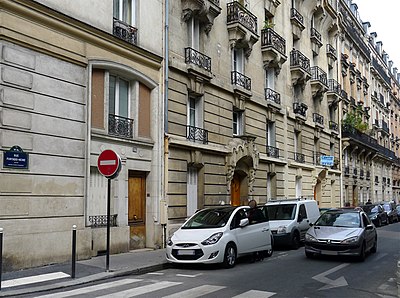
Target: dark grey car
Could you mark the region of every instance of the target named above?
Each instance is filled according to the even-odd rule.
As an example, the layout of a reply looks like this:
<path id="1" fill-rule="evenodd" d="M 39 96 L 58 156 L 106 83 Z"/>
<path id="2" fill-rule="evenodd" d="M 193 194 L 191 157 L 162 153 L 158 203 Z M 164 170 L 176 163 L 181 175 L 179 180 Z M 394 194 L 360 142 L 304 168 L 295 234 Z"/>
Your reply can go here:
<path id="1" fill-rule="evenodd" d="M 367 252 L 375 253 L 377 250 L 377 234 L 375 226 L 371 222 L 367 215 L 360 209 L 332 209 L 322 214 L 312 227 L 307 231 L 305 242 L 305 253 L 307 257 L 312 257 L 315 255 L 332 255 L 355 256 L 362 261 L 365 259 Z"/>

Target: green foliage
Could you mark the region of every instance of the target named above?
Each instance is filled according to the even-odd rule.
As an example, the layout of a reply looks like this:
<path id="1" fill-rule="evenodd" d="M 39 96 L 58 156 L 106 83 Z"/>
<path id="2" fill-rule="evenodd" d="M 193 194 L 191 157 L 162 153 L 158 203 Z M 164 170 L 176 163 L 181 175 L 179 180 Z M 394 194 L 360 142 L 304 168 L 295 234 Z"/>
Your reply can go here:
<path id="1" fill-rule="evenodd" d="M 363 133 L 367 131 L 369 127 L 368 123 L 364 122 L 361 115 L 362 113 L 361 108 L 357 107 L 357 109 L 353 110 L 346 114 L 346 118 L 342 120 L 342 124 L 345 126 L 349 127 L 354 128 Z"/>
<path id="2" fill-rule="evenodd" d="M 273 29 L 275 25 L 272 20 L 269 19 L 264 21 L 264 25 L 263 28 L 265 29 L 269 28 Z"/>

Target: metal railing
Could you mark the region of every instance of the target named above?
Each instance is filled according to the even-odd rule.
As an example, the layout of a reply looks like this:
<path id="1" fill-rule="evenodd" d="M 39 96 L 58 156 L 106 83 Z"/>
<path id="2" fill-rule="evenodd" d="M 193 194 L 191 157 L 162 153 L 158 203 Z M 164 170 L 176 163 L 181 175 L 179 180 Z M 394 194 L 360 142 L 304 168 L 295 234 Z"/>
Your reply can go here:
<path id="1" fill-rule="evenodd" d="M 390 79 L 385 70 L 378 62 L 375 58 L 372 58 L 372 66 L 384 80 L 389 86 L 391 84 Z"/>
<path id="2" fill-rule="evenodd" d="M 248 77 L 236 71 L 232 71 L 231 74 L 231 83 L 238 86 L 242 87 L 250 91 L 251 89 L 251 79 Z"/>
<path id="3" fill-rule="evenodd" d="M 357 168 L 353 168 L 353 177 L 357 177 L 358 173 L 358 172 Z"/>
<path id="4" fill-rule="evenodd" d="M 227 3 L 227 25 L 238 22 L 239 23 L 252 32 L 252 33 L 257 34 L 257 17 L 248 10 L 238 2 L 236 1 L 232 1 L 234 2 Z"/>
<path id="5" fill-rule="evenodd" d="M 359 174 L 360 178 L 360 179 L 364 179 L 364 170 L 362 169 L 360 169 L 360 176 Z"/>
<path id="6" fill-rule="evenodd" d="M 190 63 L 194 64 L 203 69 L 209 72 L 211 72 L 211 58 L 190 47 L 186 47 L 188 48 L 185 48 L 185 63 Z"/>
<path id="7" fill-rule="evenodd" d="M 271 146 L 267 146 L 266 148 L 267 152 L 266 153 L 268 157 L 270 157 L 279 158 L 279 148 L 278 148 Z"/>
<path id="8" fill-rule="evenodd" d="M 209 0 L 210 2 L 217 6 L 220 6 L 220 0 Z"/>
<path id="9" fill-rule="evenodd" d="M 341 85 L 334 79 L 328 79 L 328 90 L 329 92 L 333 92 L 339 95 L 341 94 Z"/>
<path id="10" fill-rule="evenodd" d="M 279 93 L 269 88 L 265 88 L 265 98 L 268 102 L 269 101 L 273 102 L 279 105 L 281 104 L 281 98 Z"/>
<path id="11" fill-rule="evenodd" d="M 187 128 L 186 136 L 187 140 L 189 140 L 195 142 L 197 141 L 201 143 L 206 144 L 208 143 L 208 131 L 204 129 L 197 127 L 188 125 Z"/>
<path id="12" fill-rule="evenodd" d="M 317 113 L 313 113 L 313 120 L 314 122 L 323 126 L 324 124 L 324 117 L 321 115 Z"/>
<path id="13" fill-rule="evenodd" d="M 344 174 L 345 176 L 349 176 L 350 172 L 350 167 L 349 166 L 345 166 L 344 169 Z"/>
<path id="14" fill-rule="evenodd" d="M 107 225 L 107 215 L 96 215 L 94 216 L 89 216 L 89 218 L 90 226 L 93 228 L 102 227 L 106 227 Z M 117 226 L 117 214 L 114 214 L 110 216 L 110 226 Z"/>
<path id="15" fill-rule="evenodd" d="M 316 39 L 319 43 L 323 43 L 321 41 L 321 34 L 315 29 L 317 28 L 312 27 L 311 30 L 311 38 L 312 38 Z"/>
<path id="16" fill-rule="evenodd" d="M 295 114 L 298 114 L 304 117 L 306 117 L 306 112 L 308 108 L 308 106 L 307 105 L 303 103 L 302 103 L 297 102 L 293 103 L 293 110 Z"/>
<path id="17" fill-rule="evenodd" d="M 137 28 L 133 27 L 126 23 L 122 21 L 115 18 L 113 20 L 113 35 L 132 44 L 136 45 L 137 43 Z"/>
<path id="18" fill-rule="evenodd" d="M 317 66 L 313 66 L 312 68 L 311 66 L 311 79 L 314 80 L 320 81 L 323 84 L 327 86 L 328 83 L 327 76 L 326 72 L 321 69 L 321 68 Z"/>
<path id="19" fill-rule="evenodd" d="M 336 50 L 331 44 L 327 44 L 326 46 L 326 50 L 327 54 L 331 56 L 332 57 L 336 58 L 336 54 L 337 54 Z"/>
<path id="20" fill-rule="evenodd" d="M 336 132 L 339 132 L 339 126 L 336 122 L 332 121 L 329 121 L 329 129 L 330 129 Z"/>
<path id="21" fill-rule="evenodd" d="M 293 19 L 300 23 L 300 24 L 304 25 L 304 19 L 302 15 L 301 15 L 297 9 L 293 8 L 291 8 L 291 19 Z"/>
<path id="22" fill-rule="evenodd" d="M 290 66 L 299 67 L 305 71 L 309 73 L 311 72 L 310 67 L 310 60 L 298 50 L 294 49 L 293 49 L 290 54 Z"/>
<path id="23" fill-rule="evenodd" d="M 343 99 L 347 100 L 348 98 L 348 93 L 346 91 L 342 89 L 341 92 L 341 94 L 340 94 Z"/>
<path id="24" fill-rule="evenodd" d="M 294 160 L 297 162 L 301 163 L 305 163 L 305 155 L 301 153 L 295 152 L 294 153 Z"/>
<path id="25" fill-rule="evenodd" d="M 133 138 L 133 119 L 128 118 L 119 116 L 117 115 L 109 114 L 108 129 L 108 133 L 111 135 L 127 138 Z"/>
<path id="26" fill-rule="evenodd" d="M 286 43 L 285 39 L 278 34 L 272 29 L 268 28 L 266 29 L 261 30 L 261 46 L 263 47 L 270 46 L 277 50 L 277 51 L 283 55 L 286 55 Z"/>

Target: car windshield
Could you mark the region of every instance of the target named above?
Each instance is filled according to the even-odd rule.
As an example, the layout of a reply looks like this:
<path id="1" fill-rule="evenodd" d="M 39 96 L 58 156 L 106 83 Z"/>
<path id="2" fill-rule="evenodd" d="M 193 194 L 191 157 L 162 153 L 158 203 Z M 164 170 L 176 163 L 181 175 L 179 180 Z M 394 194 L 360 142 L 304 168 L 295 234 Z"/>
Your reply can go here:
<path id="1" fill-rule="evenodd" d="M 358 212 L 333 212 L 327 211 L 319 217 L 319 218 L 315 224 L 317 226 L 329 226 L 338 227 L 357 228 L 361 226 L 360 217 Z"/>
<path id="2" fill-rule="evenodd" d="M 187 223 L 182 226 L 182 229 L 198 229 L 213 228 L 217 228 L 225 226 L 230 217 L 230 216 L 235 208 L 220 208 L 218 209 L 205 209 L 200 211 L 191 217 L 189 221 L 185 222 Z"/>
<path id="3" fill-rule="evenodd" d="M 389 204 L 385 204 L 384 206 L 383 204 L 383 207 L 385 211 L 391 211 L 392 210 L 390 205 Z"/>
<path id="4" fill-rule="evenodd" d="M 296 204 L 285 204 L 283 205 L 269 205 L 268 204 L 267 209 L 269 220 L 292 220 L 295 218 L 296 210 Z"/>
<path id="5" fill-rule="evenodd" d="M 363 211 L 368 215 L 375 213 L 379 212 L 378 211 L 378 206 L 370 205 L 364 205 L 366 206 L 362 206 Z"/>

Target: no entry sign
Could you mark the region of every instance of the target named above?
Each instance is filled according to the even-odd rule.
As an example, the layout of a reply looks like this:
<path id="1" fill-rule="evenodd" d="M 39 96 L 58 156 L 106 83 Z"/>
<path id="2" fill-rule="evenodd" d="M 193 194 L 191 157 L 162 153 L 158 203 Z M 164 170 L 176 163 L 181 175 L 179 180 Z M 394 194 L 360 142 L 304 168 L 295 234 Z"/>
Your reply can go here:
<path id="1" fill-rule="evenodd" d="M 105 150 L 99 155 L 98 162 L 98 169 L 101 174 L 107 178 L 112 179 L 118 176 L 119 173 L 121 168 L 121 160 L 117 153 L 112 150 Z"/>

